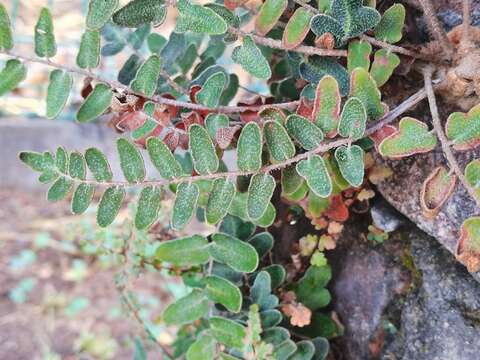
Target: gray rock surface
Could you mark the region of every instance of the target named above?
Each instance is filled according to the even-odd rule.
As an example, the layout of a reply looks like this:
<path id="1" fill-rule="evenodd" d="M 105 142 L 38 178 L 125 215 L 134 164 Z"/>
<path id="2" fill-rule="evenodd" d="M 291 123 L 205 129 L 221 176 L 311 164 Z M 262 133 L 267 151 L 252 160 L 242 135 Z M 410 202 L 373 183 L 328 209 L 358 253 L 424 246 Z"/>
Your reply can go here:
<path id="1" fill-rule="evenodd" d="M 454 258 L 433 239 L 414 229 L 409 235 L 411 243 L 411 253 L 417 269 L 422 273 L 422 285 L 408 295 L 402 311 L 400 332 L 397 336 L 395 342 L 387 348 L 383 355 L 383 359 L 422 360 L 474 360 L 480 358 L 480 284 L 471 277 L 464 267 L 457 263 Z"/>

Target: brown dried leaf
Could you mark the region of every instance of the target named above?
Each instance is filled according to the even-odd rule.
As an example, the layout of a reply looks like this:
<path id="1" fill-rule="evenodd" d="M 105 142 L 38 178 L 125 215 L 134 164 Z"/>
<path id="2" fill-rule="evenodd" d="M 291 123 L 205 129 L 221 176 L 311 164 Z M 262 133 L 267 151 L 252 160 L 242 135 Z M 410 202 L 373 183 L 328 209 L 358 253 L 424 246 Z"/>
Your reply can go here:
<path id="1" fill-rule="evenodd" d="M 452 193 L 455 188 L 457 178 L 455 174 L 450 174 L 446 168 L 441 166 L 434 169 L 424 182 L 422 186 L 420 197 L 420 203 L 423 215 L 427 218 L 431 219 L 436 217 L 443 205 Z"/>
<path id="2" fill-rule="evenodd" d="M 302 304 L 293 302 L 293 303 L 286 304 L 282 306 L 282 312 L 288 317 L 290 317 L 290 321 L 291 325 L 299 327 L 303 327 L 310 324 L 311 320 L 311 314 L 312 316 L 311 310 L 306 307 Z"/>

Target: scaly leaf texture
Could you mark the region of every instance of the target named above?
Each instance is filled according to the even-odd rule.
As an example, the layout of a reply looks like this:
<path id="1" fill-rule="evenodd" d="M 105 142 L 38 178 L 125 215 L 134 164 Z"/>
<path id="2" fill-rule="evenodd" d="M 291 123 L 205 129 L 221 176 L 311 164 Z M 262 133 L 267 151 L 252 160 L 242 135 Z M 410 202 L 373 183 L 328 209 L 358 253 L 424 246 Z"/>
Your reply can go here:
<path id="1" fill-rule="evenodd" d="M 225 87 L 227 78 L 223 72 L 217 72 L 209 77 L 205 82 L 202 87 L 200 91 L 196 95 L 196 99 L 199 103 L 204 105 L 210 108 L 216 108 L 219 103 L 220 97 Z"/>
<path id="2" fill-rule="evenodd" d="M 275 25 L 286 8 L 288 4 L 288 0 L 266 0 L 262 5 L 257 15 L 255 27 L 258 34 L 262 36 L 266 35 Z"/>
<path id="3" fill-rule="evenodd" d="M 4 95 L 9 92 L 13 90 L 25 79 L 27 74 L 27 70 L 24 64 L 18 60 L 14 59 L 9 59 L 6 63 L 4 67 L 0 73 L 0 96 Z"/>
<path id="4" fill-rule="evenodd" d="M 258 254 L 253 246 L 239 239 L 227 234 L 221 233 L 216 233 L 212 235 L 213 244 L 209 248 L 210 255 L 217 261 L 227 265 L 236 271 L 241 272 L 250 273 L 256 270 L 259 262 Z"/>
<path id="5" fill-rule="evenodd" d="M 218 170 L 219 162 L 213 143 L 206 129 L 198 124 L 194 124 L 189 127 L 188 133 L 189 135 L 189 148 L 190 148 L 196 172 L 202 175 L 215 173 Z"/>
<path id="6" fill-rule="evenodd" d="M 265 142 L 269 151 L 272 161 L 277 162 L 281 162 L 291 158 L 295 155 L 295 147 L 286 130 L 282 125 L 276 121 L 270 120 L 264 123 L 264 127 L 263 129 Z"/>
<path id="7" fill-rule="evenodd" d="M 276 185 L 275 180 L 272 175 L 261 173 L 252 176 L 249 186 L 248 190 L 247 205 L 247 211 L 248 217 L 252 220 L 257 220 L 261 218 L 266 211 L 274 191 Z"/>
<path id="8" fill-rule="evenodd" d="M 37 56 L 42 57 L 50 58 L 55 56 L 57 50 L 56 45 L 55 39 L 53 31 L 53 23 L 51 14 L 48 8 L 42 8 L 40 15 L 35 27 L 35 32 L 34 36 L 35 44 L 35 52 Z"/>
<path id="9" fill-rule="evenodd" d="M 177 188 L 176 196 L 173 208 L 171 223 L 172 228 L 176 230 L 182 230 L 191 220 L 195 211 L 200 193 L 199 186 L 195 183 L 187 184 L 189 183 L 180 183 Z"/>
<path id="10" fill-rule="evenodd" d="M 183 172 L 180 164 L 175 157 L 168 147 L 163 141 L 158 138 L 154 137 L 150 137 L 147 141 L 146 145 L 149 156 L 151 161 L 155 167 L 159 172 L 162 178 L 169 180 L 176 178 L 181 176 Z"/>
<path id="11" fill-rule="evenodd" d="M 100 83 L 95 86 L 93 90 L 88 96 L 83 103 L 79 109 L 76 116 L 77 121 L 83 123 L 91 121 L 95 119 L 99 116 L 103 114 L 110 106 L 113 98 L 113 94 L 111 89 L 107 84 Z"/>
<path id="12" fill-rule="evenodd" d="M 225 217 L 229 209 L 235 195 L 236 191 L 235 185 L 229 180 L 225 178 L 218 178 L 213 182 L 213 186 L 209 196 L 208 201 L 206 207 L 206 218 L 207 222 L 211 224 L 215 224 Z"/>
<path id="13" fill-rule="evenodd" d="M 406 13 L 405 8 L 402 4 L 396 3 L 386 10 L 377 26 L 376 26 L 374 31 L 375 37 L 377 40 L 388 42 L 393 44 L 401 40 L 402 36 L 402 32 L 405 21 L 405 17 Z"/>
<path id="14" fill-rule="evenodd" d="M 124 27 L 137 28 L 144 24 L 152 23 L 155 25 L 160 25 L 165 19 L 167 10 L 163 2 L 156 0 L 133 0 L 115 12 L 112 18 L 113 22 L 118 25 Z"/>
<path id="15" fill-rule="evenodd" d="M 242 349 L 243 345 L 243 340 L 246 335 L 246 331 L 244 326 L 232 320 L 220 317 L 214 316 L 209 318 L 210 327 L 212 332 L 212 336 L 219 342 L 223 344 L 228 347 Z"/>
<path id="16" fill-rule="evenodd" d="M 204 236 L 198 235 L 192 235 L 194 236 L 185 237 L 167 241 L 161 242 L 156 251 L 155 255 L 155 259 L 173 264 L 177 266 L 193 266 L 205 264 L 209 261 L 208 241 Z"/>
<path id="17" fill-rule="evenodd" d="M 308 119 L 299 115 L 292 114 L 287 117 L 286 126 L 288 132 L 290 136 L 294 139 L 306 150 L 312 150 L 318 147 L 322 141 L 324 137 L 322 130 Z"/>
<path id="18" fill-rule="evenodd" d="M 453 142 L 453 149 L 462 151 L 476 148 L 480 143 L 480 105 L 477 105 L 470 109 L 468 113 L 456 112 L 452 113 L 448 118 L 445 127 L 445 132 L 448 139 Z"/>
<path id="19" fill-rule="evenodd" d="M 221 277 L 213 275 L 205 278 L 206 288 L 205 288 L 207 297 L 213 302 L 222 304 L 229 312 L 237 313 L 241 310 L 243 298 L 239 288 L 229 281 Z"/>
<path id="20" fill-rule="evenodd" d="M 262 165 L 262 145 L 263 143 L 261 130 L 259 126 L 256 122 L 248 122 L 243 128 L 240 134 L 237 145 L 237 166 L 242 171 L 258 171 Z"/>
<path id="21" fill-rule="evenodd" d="M 144 94 L 148 96 L 152 96 L 155 92 L 159 75 L 160 75 L 161 65 L 160 57 L 155 54 L 149 57 L 139 68 L 134 79 L 130 85 L 133 91 L 138 92 Z"/>
<path id="22" fill-rule="evenodd" d="M 328 197 L 332 192 L 332 182 L 328 172 L 323 158 L 318 155 L 312 155 L 309 159 L 299 161 L 296 166 L 297 173 L 305 179 L 310 190 L 314 192 L 318 196 L 324 198 Z"/>
<path id="23" fill-rule="evenodd" d="M 106 227 L 110 225 L 115 219 L 121 207 L 123 200 L 125 196 L 125 192 L 124 188 L 120 187 L 108 187 L 103 194 L 97 209 L 97 224 L 101 227 Z"/>
<path id="24" fill-rule="evenodd" d="M 120 166 L 125 177 L 129 183 L 138 183 L 142 182 L 145 178 L 146 172 L 144 163 L 143 158 L 140 152 L 137 147 L 124 138 L 117 139 L 117 149 L 119 156 L 120 162 Z"/>
<path id="25" fill-rule="evenodd" d="M 256 45 L 251 36 L 244 36 L 242 45 L 235 48 L 232 53 L 232 60 L 236 63 L 240 65 L 243 69 L 253 76 L 260 79 L 268 80 L 272 75 L 269 63 L 260 50 Z"/>
<path id="26" fill-rule="evenodd" d="M 316 89 L 313 112 L 312 115 L 313 119 L 316 124 L 328 137 L 335 137 L 340 115 L 341 97 L 337 80 L 331 76 L 324 76 L 319 82 Z"/>
<path id="27" fill-rule="evenodd" d="M 89 169 L 92 173 L 96 181 L 101 182 L 107 182 L 112 180 L 113 175 L 108 161 L 103 153 L 99 150 L 95 148 L 88 148 L 85 153 L 85 158 L 87 165 Z"/>
<path id="28" fill-rule="evenodd" d="M 12 30 L 9 16 L 7 11 L 4 5 L 0 3 L 0 49 L 8 50 L 12 49 L 14 44 Z"/>
<path id="29" fill-rule="evenodd" d="M 224 34 L 227 30 L 227 24 L 225 20 L 212 9 L 199 5 L 194 5 L 188 0 L 177 0 L 177 6 L 180 16 L 177 18 L 175 26 L 175 31 L 180 33 L 190 31 L 196 33 L 211 35 L 219 35 Z"/>
<path id="30" fill-rule="evenodd" d="M 204 292 L 199 289 L 194 289 L 191 293 L 181 298 L 174 303 L 168 306 L 163 313 L 163 320 L 168 325 L 180 325 L 190 323 L 208 314 L 209 307 L 208 300 L 205 295 Z"/>
<path id="31" fill-rule="evenodd" d="M 363 104 L 367 112 L 368 120 L 376 120 L 383 116 L 385 112 L 385 108 L 381 101 L 381 94 L 375 82 L 366 69 L 362 68 L 355 68 L 351 73 L 350 96 L 353 97 L 357 97 Z"/>
<path id="32" fill-rule="evenodd" d="M 296 168 L 296 164 L 282 168 L 281 177 L 282 195 L 289 195 L 295 193 L 302 185 L 304 181 L 302 177 L 297 173 Z"/>
<path id="33" fill-rule="evenodd" d="M 282 41 L 283 46 L 287 49 L 293 49 L 302 43 L 308 33 L 310 29 L 310 21 L 313 15 L 311 11 L 302 7 L 298 7 L 295 11 L 289 20 L 286 26 L 283 34 Z"/>
<path id="34" fill-rule="evenodd" d="M 147 186 L 142 189 L 138 202 L 137 209 L 135 216 L 135 225 L 137 229 L 142 230 L 147 229 L 157 220 L 161 202 L 161 190 L 159 187 L 151 186 Z"/>
<path id="35" fill-rule="evenodd" d="M 362 103 L 357 97 L 352 97 L 348 99 L 343 108 L 338 126 L 338 132 L 341 136 L 350 138 L 355 141 L 363 137 L 365 130 L 366 126 L 367 116 L 365 108 Z"/>
<path id="36" fill-rule="evenodd" d="M 479 199 L 480 201 L 480 160 L 476 159 L 467 164 L 467 165 L 465 169 L 465 177 L 468 183 L 475 191 L 477 199 Z"/>
<path id="37" fill-rule="evenodd" d="M 364 171 L 364 151 L 360 146 L 356 145 L 352 145 L 349 147 L 344 145 L 337 148 L 335 152 L 335 158 L 338 164 L 341 173 L 343 177 L 347 180 L 349 184 L 355 187 L 359 186 L 363 183 Z"/>
<path id="38" fill-rule="evenodd" d="M 392 53 L 385 49 L 381 49 L 376 51 L 370 73 L 372 77 L 375 81 L 378 87 L 383 86 L 389 79 L 398 65 L 400 65 L 400 58 L 396 54 Z"/>
<path id="39" fill-rule="evenodd" d="M 73 80 L 72 76 L 68 73 L 62 70 L 56 69 L 51 72 L 49 76 L 49 84 L 47 89 L 46 106 L 46 117 L 50 119 L 56 118 L 60 114 L 64 107 L 67 101 L 73 84 Z"/>
<path id="40" fill-rule="evenodd" d="M 362 40 L 354 40 L 349 42 L 348 49 L 347 64 L 347 68 L 350 73 L 356 68 L 361 67 L 368 71 L 370 67 L 370 57 L 372 50 L 371 44 L 366 41 Z"/>
<path id="41" fill-rule="evenodd" d="M 118 0 L 90 0 L 87 14 L 86 19 L 86 27 L 91 30 L 98 30 L 102 28 L 110 19 L 118 6 L 119 2 Z"/>
<path id="42" fill-rule="evenodd" d="M 81 39 L 79 49 L 76 60 L 78 66 L 83 69 L 93 69 L 97 67 L 99 63 L 100 59 L 100 32 L 97 30 L 86 30 Z"/>

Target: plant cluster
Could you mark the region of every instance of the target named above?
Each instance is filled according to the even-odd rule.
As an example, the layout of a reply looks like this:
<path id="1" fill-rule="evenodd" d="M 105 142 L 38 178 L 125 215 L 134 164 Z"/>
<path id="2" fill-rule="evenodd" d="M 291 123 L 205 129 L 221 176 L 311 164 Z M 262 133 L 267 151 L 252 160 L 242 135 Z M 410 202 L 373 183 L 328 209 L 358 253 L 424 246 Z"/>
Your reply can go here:
<path id="1" fill-rule="evenodd" d="M 462 172 L 452 152 L 472 149 L 480 144 L 480 115 L 478 105 L 466 113 L 453 113 L 442 130 L 433 90 L 449 91 L 448 81 L 463 81 L 462 96 L 477 99 L 475 81 L 458 71 L 465 58 L 452 55 L 456 48 L 476 52 L 476 38 L 468 38 L 468 0 L 462 39 L 455 43 L 438 25 L 429 0 L 420 0 L 435 40 L 420 52 L 393 45 L 401 40 L 405 17 L 405 6 L 396 3 L 380 14 L 372 0 L 320 0 L 313 6 L 298 0 L 267 0 L 258 8 L 248 7 L 245 0 L 235 0 L 199 5 L 189 1 L 133 0 L 121 8 L 117 0 L 91 0 L 74 68 L 54 62 L 56 47 L 52 17 L 48 8 L 42 9 L 35 30 L 35 58 L 15 53 L 8 14 L 0 5 L 0 53 L 10 57 L 0 75 L 0 91 L 2 95 L 16 88 L 27 74 L 26 62 L 38 62 L 54 68 L 50 75 L 46 100 L 46 117 L 55 119 L 66 105 L 73 86 L 73 73 L 86 77 L 81 93 L 84 99 L 76 115 L 77 122 L 86 123 L 106 114 L 117 130 L 129 135 L 117 139 L 117 152 L 125 181 L 114 180 L 108 160 L 98 148 L 69 152 L 60 146 L 55 153 L 21 152 L 20 159 L 40 174 L 39 182 L 51 184 L 47 199 L 58 202 L 73 192 L 71 207 L 74 214 L 82 214 L 90 205 L 98 188 L 103 189 L 97 212 L 97 224 L 103 228 L 113 223 L 125 200 L 127 188 L 140 188 L 134 221 L 137 230 L 154 232 L 163 196 L 170 191 L 175 197 L 170 224 L 173 231 L 185 230 L 194 216 L 216 228 L 208 237 L 200 234 L 160 242 L 148 260 L 155 266 L 170 265 L 193 291 L 168 307 L 163 314 L 164 323 L 179 325 L 179 344 L 169 358 L 185 355 L 187 359 L 324 359 L 329 351 L 326 338 L 337 332 L 335 323 L 319 310 L 331 301 L 325 286 L 331 275 L 322 250 L 332 248 L 353 203 L 369 197 L 364 178 L 371 170 L 371 160 L 365 152 L 374 151 L 386 158 L 396 159 L 433 150 L 439 141 L 451 169 L 439 167 L 424 182 L 420 200 L 426 216 L 435 216 L 454 189 L 457 177 L 476 200 L 480 201 L 480 160 L 474 160 Z M 279 182 L 282 202 L 310 218 L 323 233 L 319 238 L 306 237 L 300 244 L 302 257 L 295 257 L 288 277 L 283 265 L 274 263 L 270 254 L 275 241 L 267 229 L 277 220 L 277 209 L 272 198 Z M 383 102 L 381 90 L 401 63 L 402 56 L 416 63 L 426 85 L 392 110 Z M 472 217 L 463 224 L 458 249 L 459 257 L 473 272 L 480 267 L 480 217 Z M 221 65 L 226 50 L 232 52 L 228 58 L 252 77 L 267 83 L 271 94 L 232 104 L 242 86 L 238 76 Z M 113 82 L 94 72 L 102 56 L 113 56 L 125 51 L 132 52 Z M 389 124 L 427 97 L 434 117 L 432 131 L 426 123 L 411 117 L 402 117 L 397 128 Z M 174 29 L 168 38 L 150 29 L 162 25 L 169 11 L 178 11 Z M 158 170 L 161 179 L 146 179 L 145 158 Z M 223 154 L 234 149 L 237 164 L 225 164 Z M 385 235 L 373 229 L 373 238 L 381 242 Z M 249 32 L 241 29 L 253 20 L 255 28 Z M 440 84 L 433 85 L 432 74 L 440 76 Z"/>

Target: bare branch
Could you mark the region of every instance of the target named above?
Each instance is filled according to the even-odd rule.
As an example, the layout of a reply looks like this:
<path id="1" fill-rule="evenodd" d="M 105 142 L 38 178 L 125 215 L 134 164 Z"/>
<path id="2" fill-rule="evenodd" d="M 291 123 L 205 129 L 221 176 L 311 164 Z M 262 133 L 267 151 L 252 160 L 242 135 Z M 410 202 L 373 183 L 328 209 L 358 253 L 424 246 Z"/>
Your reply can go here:
<path id="1" fill-rule="evenodd" d="M 453 53 L 452 45 L 449 40 L 444 29 L 440 23 L 435 13 L 431 0 L 418 0 L 423 8 L 425 18 L 429 29 L 431 33 L 438 42 L 447 56 L 451 57 Z"/>
<path id="2" fill-rule="evenodd" d="M 462 1 L 463 9 L 463 19 L 462 38 L 463 42 L 467 42 L 468 43 L 470 41 L 469 30 L 471 22 L 470 13 L 470 0 L 464 0 Z"/>
<path id="3" fill-rule="evenodd" d="M 480 203 L 476 196 L 475 189 L 470 186 L 465 177 L 449 145 L 448 140 L 444 134 L 437 107 L 436 100 L 432 84 L 432 76 L 433 68 L 429 66 L 423 72 L 426 91 L 431 113 L 433 126 L 441 145 L 444 155 L 448 162 L 450 167 L 454 172 L 471 197 L 476 201 L 478 207 L 480 207 Z"/>
<path id="4" fill-rule="evenodd" d="M 412 51 L 405 48 L 387 43 L 366 35 L 361 35 L 359 38 L 366 41 L 377 47 L 384 48 L 390 51 L 395 53 L 400 54 L 411 57 L 428 61 L 432 61 L 431 57 L 421 53 Z"/>

